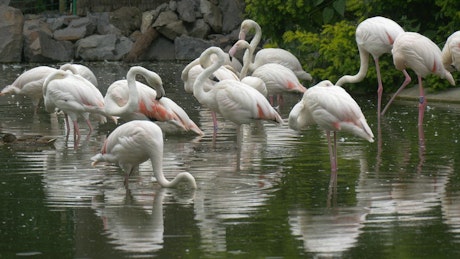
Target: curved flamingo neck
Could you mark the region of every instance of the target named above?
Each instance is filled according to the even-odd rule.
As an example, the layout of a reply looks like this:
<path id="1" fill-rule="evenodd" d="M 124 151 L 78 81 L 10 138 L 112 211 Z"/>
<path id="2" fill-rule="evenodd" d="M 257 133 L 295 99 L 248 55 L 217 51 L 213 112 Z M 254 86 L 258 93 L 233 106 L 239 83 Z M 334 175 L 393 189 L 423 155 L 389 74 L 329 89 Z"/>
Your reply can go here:
<path id="1" fill-rule="evenodd" d="M 368 52 L 360 46 L 358 46 L 359 53 L 360 57 L 360 68 L 357 74 L 355 75 L 346 75 L 341 77 L 336 83 L 336 85 L 341 86 L 344 84 L 349 83 L 355 83 L 360 82 L 363 80 L 367 73 L 369 65 L 369 52 Z"/>
<path id="2" fill-rule="evenodd" d="M 251 48 L 254 52 L 261 40 L 262 35 L 262 31 L 260 25 L 256 22 L 251 20 L 250 24 L 250 28 L 251 27 L 255 29 L 255 34 L 253 38 L 250 43 L 250 50 Z"/>
<path id="3" fill-rule="evenodd" d="M 195 97 L 198 99 L 211 98 L 204 89 L 203 86 L 206 79 L 208 78 L 224 64 L 225 60 L 225 55 L 223 51 L 219 48 L 215 47 L 211 47 L 201 54 L 199 61 L 201 65 L 210 63 L 210 56 L 215 53 L 217 57 L 217 62 L 213 62 L 200 73 L 196 79 L 193 86 L 194 92 Z"/>
<path id="4" fill-rule="evenodd" d="M 69 63 L 67 63 L 63 65 L 59 68 L 61 69 L 59 70 L 70 71 L 74 74 L 78 74 L 78 70 L 71 64 Z"/>
<path id="5" fill-rule="evenodd" d="M 107 100 L 105 104 L 105 109 L 107 113 L 116 116 L 121 116 L 125 114 L 129 114 L 134 112 L 138 109 L 139 103 L 139 99 L 138 92 L 135 79 L 137 73 L 131 68 L 127 74 L 128 96 L 128 100 L 125 105 L 121 106 L 115 102 Z"/>
<path id="6" fill-rule="evenodd" d="M 199 65 L 199 58 L 198 58 L 189 63 L 183 70 L 181 74 L 181 78 L 184 82 L 188 81 L 189 77 L 189 72 L 195 65 Z"/>
<path id="7" fill-rule="evenodd" d="M 242 46 L 242 48 L 246 48 L 246 50 L 243 57 L 243 66 L 240 73 L 240 79 L 241 79 L 247 76 L 249 70 L 251 65 L 253 65 L 253 60 L 254 50 L 247 41 L 243 41 Z"/>
<path id="8" fill-rule="evenodd" d="M 151 151 L 150 158 L 153 170 L 153 173 L 156 179 L 160 186 L 167 188 L 172 188 L 176 187 L 181 182 L 188 182 L 191 184 L 192 188 L 196 189 L 197 187 L 195 179 L 190 173 L 186 172 L 180 173 L 171 181 L 167 180 L 164 175 L 162 162 L 163 160 L 163 144 L 161 144 L 155 151 Z"/>

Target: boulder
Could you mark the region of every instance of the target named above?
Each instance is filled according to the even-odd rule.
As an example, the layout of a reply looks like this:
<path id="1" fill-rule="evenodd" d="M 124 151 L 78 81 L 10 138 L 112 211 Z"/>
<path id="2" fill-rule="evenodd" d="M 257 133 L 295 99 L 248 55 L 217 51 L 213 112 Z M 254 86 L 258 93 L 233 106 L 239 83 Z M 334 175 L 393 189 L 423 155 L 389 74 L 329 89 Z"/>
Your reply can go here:
<path id="1" fill-rule="evenodd" d="M 205 19 L 197 19 L 193 24 L 189 30 L 188 35 L 192 37 L 204 39 L 205 38 L 208 36 L 211 30 L 211 27 L 203 20 Z"/>
<path id="2" fill-rule="evenodd" d="M 182 20 L 179 20 L 178 16 L 175 12 L 171 11 L 165 11 L 161 13 L 160 13 L 156 20 L 155 21 L 152 26 L 153 27 L 164 36 L 169 39 L 172 40 L 181 35 L 187 34 L 187 31 L 184 24 Z"/>
<path id="3" fill-rule="evenodd" d="M 177 10 L 176 10 L 179 15 L 180 20 L 181 20 L 188 23 L 193 23 L 196 19 L 196 14 L 199 10 L 199 1 L 191 0 L 187 1 L 178 1 L 177 4 Z"/>
<path id="4" fill-rule="evenodd" d="M 213 45 L 211 42 L 196 38 L 184 35 L 179 37 L 174 40 L 175 52 L 175 56 L 177 60 L 192 60 L 200 56 L 203 51 Z"/>
<path id="5" fill-rule="evenodd" d="M 47 62 L 57 62 L 55 61 L 63 62 L 68 61 L 73 59 L 74 55 L 74 45 L 69 41 L 58 41 L 54 40 L 51 36 L 46 33 L 42 31 L 38 30 L 39 31 L 34 31 L 28 34 L 28 37 L 26 41 L 27 45 L 25 46 L 24 53 L 24 57 L 25 61 L 32 62 L 40 63 Z"/>
<path id="6" fill-rule="evenodd" d="M 121 30 L 116 27 L 112 24 L 110 22 L 110 16 L 108 12 L 101 12 L 103 13 L 98 13 L 88 14 L 88 17 L 95 23 L 96 27 L 95 32 L 102 35 L 109 34 L 113 34 L 120 35 L 122 34 Z"/>
<path id="7" fill-rule="evenodd" d="M 126 54 L 131 50 L 133 42 L 126 37 L 113 34 L 108 34 L 106 35 L 92 35 L 76 42 L 76 57 L 82 59 L 86 61 L 98 61 L 111 60 L 109 61 L 119 60 Z"/>
<path id="8" fill-rule="evenodd" d="M 24 60 L 30 62 L 45 62 L 68 61 L 74 59 L 74 47 L 72 43 L 68 41 L 57 41 L 53 39 L 53 33 L 50 28 L 52 25 L 46 22 L 47 20 L 42 17 L 37 17 L 30 20 L 25 20 L 23 28 L 24 46 L 23 50 L 24 54 Z"/>
<path id="9" fill-rule="evenodd" d="M 142 21 L 142 13 L 139 8 L 133 7 L 122 7 L 110 13 L 109 18 L 110 23 L 114 25 L 116 28 L 120 29 L 121 33 L 125 36 L 129 36 L 133 32 L 140 29 Z"/>
<path id="10" fill-rule="evenodd" d="M 90 35 L 94 33 L 96 26 L 95 20 L 91 19 L 88 17 L 83 17 L 81 18 L 72 20 L 66 28 L 57 30 L 54 33 L 54 38 L 57 40 L 62 40 L 75 41 Z"/>
<path id="11" fill-rule="evenodd" d="M 207 0 L 201 0 L 200 5 L 200 10 L 203 15 L 204 19 L 210 26 L 215 33 L 221 33 L 222 31 L 222 12 L 219 8 L 218 6 Z"/>
<path id="12" fill-rule="evenodd" d="M 2 6 L 0 9 L 0 62 L 21 62 L 22 57 L 23 39 L 23 35 L 22 33 L 24 21 L 24 16 L 20 10 L 12 7 L 6 6 Z"/>
<path id="13" fill-rule="evenodd" d="M 174 60 L 176 59 L 175 50 L 175 46 L 174 42 L 170 40 L 163 36 L 159 36 L 149 47 L 147 51 L 141 56 L 140 56 L 139 60 L 142 60 L 146 61 L 151 60 Z"/>
<path id="14" fill-rule="evenodd" d="M 238 28 L 238 30 L 243 19 L 244 1 L 226 0 L 220 0 L 218 5 L 220 9 L 221 10 L 225 10 L 222 14 L 222 33 L 226 34 L 231 32 L 235 29 Z"/>

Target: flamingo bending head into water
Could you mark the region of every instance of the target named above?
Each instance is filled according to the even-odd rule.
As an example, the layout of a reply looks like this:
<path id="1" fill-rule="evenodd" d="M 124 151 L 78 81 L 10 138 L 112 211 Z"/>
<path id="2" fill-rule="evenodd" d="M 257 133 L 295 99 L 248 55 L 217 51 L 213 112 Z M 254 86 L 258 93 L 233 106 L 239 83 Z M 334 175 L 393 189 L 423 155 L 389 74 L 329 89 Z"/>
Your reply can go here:
<path id="1" fill-rule="evenodd" d="M 336 131 L 345 131 L 372 142 L 374 141 L 374 136 L 359 106 L 356 102 L 344 89 L 339 86 L 333 85 L 329 80 L 325 80 L 310 88 L 305 92 L 302 98 L 292 109 L 289 115 L 289 127 L 295 130 L 302 130 L 311 125 L 315 124 L 326 131 L 331 165 L 331 171 L 337 172 L 337 148 Z M 333 144 L 330 135 L 331 130 L 333 133 Z"/>

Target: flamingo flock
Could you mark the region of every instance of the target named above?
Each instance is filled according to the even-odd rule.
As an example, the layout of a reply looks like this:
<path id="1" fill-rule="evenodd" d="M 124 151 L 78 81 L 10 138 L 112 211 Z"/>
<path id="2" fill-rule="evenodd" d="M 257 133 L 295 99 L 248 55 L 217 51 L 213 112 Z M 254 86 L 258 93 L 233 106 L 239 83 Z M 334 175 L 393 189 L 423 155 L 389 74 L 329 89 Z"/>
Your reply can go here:
<path id="1" fill-rule="evenodd" d="M 368 70 L 369 54 L 374 58 L 378 79 L 377 100 L 378 124 L 396 95 L 410 83 L 411 79 L 407 72 L 410 67 L 417 74 L 420 94 L 418 126 L 422 125 L 426 101 L 422 84 L 422 78 L 432 73 L 456 85 L 451 72 L 460 69 L 460 33 L 456 32 L 450 36 L 442 50 L 428 38 L 415 32 L 406 32 L 395 22 L 385 17 L 373 17 L 365 20 L 356 27 L 356 40 L 360 57 L 360 69 L 356 75 L 344 75 L 335 84 L 325 79 L 308 88 L 303 85 L 306 81 L 313 81 L 312 76 L 303 69 L 301 63 L 292 53 L 280 48 L 264 48 L 255 53 L 263 33 L 257 22 L 249 19 L 242 22 L 238 40 L 227 53 L 217 47 L 211 47 L 202 52 L 201 56 L 189 63 L 183 70 L 181 76 L 184 86 L 185 93 L 192 94 L 200 105 L 211 111 L 214 126 L 212 134 L 216 136 L 218 129 L 216 114 L 237 125 L 237 142 L 241 141 L 239 134 L 241 125 L 265 121 L 281 126 L 285 123 L 277 110 L 282 104 L 282 93 L 295 92 L 302 95 L 299 102 L 292 107 L 287 120 L 289 129 L 301 131 L 314 124 L 325 130 L 329 149 L 331 172 L 337 172 L 337 132 L 344 131 L 374 143 L 374 135 L 359 105 L 341 86 L 345 84 L 356 83 L 363 80 Z M 78 117 L 84 118 L 91 134 L 93 127 L 89 118 L 94 115 L 102 124 L 111 119 L 118 125 L 102 144 L 101 152 L 91 158 L 93 166 L 103 162 L 117 164 L 125 173 L 124 183 L 127 188 L 130 175 L 145 161 L 151 160 L 153 174 L 161 187 L 175 187 L 184 182 L 192 188 L 198 188 L 195 179 L 189 172 L 179 173 L 171 182 L 164 177 L 162 165 L 163 155 L 163 131 L 155 122 L 167 122 L 183 131 L 189 131 L 200 136 L 206 135 L 177 103 L 167 97 L 160 75 L 141 66 L 133 66 L 127 71 L 126 78 L 115 81 L 108 88 L 105 96 L 99 91 L 97 79 L 88 67 L 77 64 L 64 64 L 59 69 L 41 66 L 28 70 L 0 92 L 0 96 L 11 94 L 25 95 L 31 98 L 35 114 L 42 99 L 46 110 L 51 113 L 59 112 L 64 114 L 67 138 L 73 129 L 75 141 L 81 137 Z M 406 76 L 404 82 L 381 112 L 383 86 L 378 58 L 386 53 L 392 53 L 394 66 Z M 237 51 L 244 51 L 242 66 L 234 66 L 229 57 L 235 57 Z M 246 41 L 246 34 L 255 29 L 255 35 L 250 42 Z M 138 82 L 136 76 L 142 76 L 146 83 Z M 274 96 L 278 96 L 278 106 L 274 107 Z"/>

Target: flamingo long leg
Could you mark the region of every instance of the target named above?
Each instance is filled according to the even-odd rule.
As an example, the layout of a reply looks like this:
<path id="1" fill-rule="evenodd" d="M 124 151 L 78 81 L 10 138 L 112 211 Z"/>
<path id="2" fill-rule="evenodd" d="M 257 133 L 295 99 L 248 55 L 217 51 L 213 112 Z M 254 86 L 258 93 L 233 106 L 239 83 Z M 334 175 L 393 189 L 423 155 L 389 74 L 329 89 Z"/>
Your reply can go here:
<path id="1" fill-rule="evenodd" d="M 74 137 L 77 137 L 77 135 L 79 139 L 81 135 L 80 136 L 80 132 L 78 122 L 76 119 L 74 122 L 73 120 L 74 132 Z"/>
<path id="2" fill-rule="evenodd" d="M 377 107 L 377 113 L 378 125 L 380 125 L 381 111 L 381 106 L 383 90 L 383 85 L 381 77 L 380 69 L 379 64 L 379 60 L 378 56 L 377 58 L 374 57 L 375 64 L 376 68 L 378 83 L 377 96 L 378 94 Z"/>
<path id="3" fill-rule="evenodd" d="M 331 170 L 332 172 L 336 172 L 337 171 L 337 167 L 335 154 L 336 154 L 335 136 L 335 131 L 334 134 L 334 148 L 332 145 L 331 140 L 330 131 L 326 131 L 327 140 L 328 142 L 328 146 L 330 157 Z"/>
<path id="4" fill-rule="evenodd" d="M 89 133 L 87 134 L 90 134 L 93 130 L 92 124 L 91 123 L 89 119 L 86 119 L 86 122 L 89 128 Z"/>
<path id="5" fill-rule="evenodd" d="M 406 70 L 403 70 L 403 74 L 405 75 L 405 80 L 401 86 L 397 91 L 392 97 L 383 110 L 381 114 L 384 115 L 386 111 L 397 95 L 411 82 L 411 79 L 409 75 Z"/>
<path id="6" fill-rule="evenodd" d="M 418 76 L 419 86 L 419 95 L 420 93 L 419 102 L 419 110 L 418 123 L 418 127 L 422 127 L 420 126 L 423 124 L 424 114 L 427 103 L 427 101 L 426 101 L 423 87 L 422 82 L 422 77 L 420 76 Z"/>
<path id="7" fill-rule="evenodd" d="M 67 130 L 66 137 L 68 137 L 70 133 L 70 126 L 68 116 L 67 114 L 64 114 L 65 118 L 64 116 L 65 121 L 66 129 Z"/>

